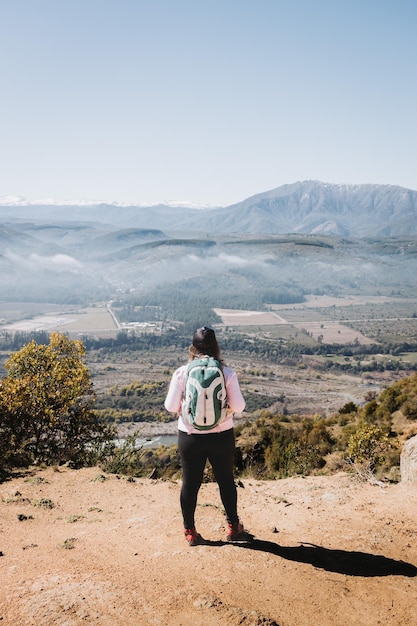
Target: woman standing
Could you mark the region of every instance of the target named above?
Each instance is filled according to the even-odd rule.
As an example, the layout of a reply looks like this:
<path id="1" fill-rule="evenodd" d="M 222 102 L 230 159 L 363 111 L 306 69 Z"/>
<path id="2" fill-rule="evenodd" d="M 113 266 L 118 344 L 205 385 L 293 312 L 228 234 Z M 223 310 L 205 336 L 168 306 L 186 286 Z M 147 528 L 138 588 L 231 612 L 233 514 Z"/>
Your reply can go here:
<path id="1" fill-rule="evenodd" d="M 225 417 L 209 430 L 201 430 L 193 426 L 184 416 L 182 412 L 187 373 L 187 365 L 183 365 L 174 372 L 165 402 L 165 407 L 168 411 L 178 414 L 178 443 L 183 475 L 183 480 L 180 497 L 180 501 L 183 518 L 185 538 L 191 547 L 203 542 L 195 527 L 195 513 L 198 493 L 202 483 L 206 460 L 210 461 L 226 514 L 228 524 L 227 541 L 233 541 L 245 538 L 245 532 L 237 512 L 237 492 L 234 480 L 234 464 L 235 442 L 233 426 L 233 414 L 242 412 L 245 406 L 245 401 L 241 393 L 236 372 L 223 364 L 214 329 L 203 327 L 195 331 L 189 351 L 190 360 L 212 357 L 218 360 L 222 367 L 226 391 L 227 409 Z"/>

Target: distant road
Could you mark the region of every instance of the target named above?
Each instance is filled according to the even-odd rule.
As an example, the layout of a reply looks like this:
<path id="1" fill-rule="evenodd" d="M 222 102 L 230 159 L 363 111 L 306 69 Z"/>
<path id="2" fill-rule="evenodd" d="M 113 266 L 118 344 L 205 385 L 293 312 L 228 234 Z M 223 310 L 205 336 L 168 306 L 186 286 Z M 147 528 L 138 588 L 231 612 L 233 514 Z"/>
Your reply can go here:
<path id="1" fill-rule="evenodd" d="M 107 309 L 113 320 L 117 328 L 117 329 L 121 329 L 122 327 L 119 322 L 110 305 L 107 305 Z"/>

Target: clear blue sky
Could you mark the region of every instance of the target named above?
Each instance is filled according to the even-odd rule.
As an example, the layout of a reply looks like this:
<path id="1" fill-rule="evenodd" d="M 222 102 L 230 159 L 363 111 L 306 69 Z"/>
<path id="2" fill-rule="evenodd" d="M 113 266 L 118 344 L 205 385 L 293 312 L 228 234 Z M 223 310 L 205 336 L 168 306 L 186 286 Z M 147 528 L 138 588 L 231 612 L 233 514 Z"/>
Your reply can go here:
<path id="1" fill-rule="evenodd" d="M 281 185 L 309 179 L 333 183 L 366 183 L 395 184 L 417 190 L 417 1 L 407 0 L 0 0 L 0 75 L 2 90 L 0 101 L 0 196 L 19 195 L 34 201 L 46 198 L 151 203 L 162 201 L 186 201 L 204 204 L 230 204 Z"/>

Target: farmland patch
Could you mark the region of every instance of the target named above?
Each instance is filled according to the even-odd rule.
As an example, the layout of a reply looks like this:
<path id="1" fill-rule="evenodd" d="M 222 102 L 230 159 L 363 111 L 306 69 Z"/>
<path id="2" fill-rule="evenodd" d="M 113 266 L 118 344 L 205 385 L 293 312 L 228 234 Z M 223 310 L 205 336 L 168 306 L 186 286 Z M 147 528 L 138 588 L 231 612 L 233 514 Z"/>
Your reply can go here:
<path id="1" fill-rule="evenodd" d="M 214 309 L 217 315 L 222 319 L 222 323 L 227 326 L 242 326 L 265 325 L 287 324 L 287 321 L 278 314 L 274 312 L 269 312 L 226 309 Z"/>
<path id="2" fill-rule="evenodd" d="M 325 321 L 327 322 L 305 322 L 293 323 L 294 326 L 305 331 L 317 341 L 328 344 L 351 344 L 355 343 L 365 345 L 369 345 L 376 342 L 370 339 L 356 330 L 350 328 L 338 322 Z"/>
<path id="3" fill-rule="evenodd" d="M 343 297 L 336 297 L 324 295 L 307 295 L 303 303 L 289 304 L 281 304 L 269 305 L 274 309 L 288 309 L 317 308 L 340 307 L 370 304 L 382 304 L 403 302 L 404 298 L 399 298 L 383 296 L 361 295 L 350 295 Z M 415 298 L 408 300 L 416 304 L 417 300 Z"/>
<path id="4" fill-rule="evenodd" d="M 91 332 L 114 331 L 117 329 L 116 322 L 106 306 L 102 307 L 92 307 L 84 309 L 80 309 L 68 310 L 62 313 L 58 312 L 36 316 L 0 326 L 0 329 L 15 332 L 53 331 L 59 331 L 71 333 L 84 334 Z"/>
<path id="5" fill-rule="evenodd" d="M 365 346 L 376 342 L 370 339 L 357 330 L 350 328 L 342 323 L 320 319 L 313 321 L 302 320 L 300 321 L 289 321 L 277 313 L 273 312 L 244 311 L 240 310 L 219 309 L 214 310 L 222 318 L 222 323 L 226 326 L 243 326 L 248 327 L 282 325 L 292 326 L 293 332 L 297 330 L 311 337 L 316 341 L 331 344 L 347 344 L 358 343 Z"/>

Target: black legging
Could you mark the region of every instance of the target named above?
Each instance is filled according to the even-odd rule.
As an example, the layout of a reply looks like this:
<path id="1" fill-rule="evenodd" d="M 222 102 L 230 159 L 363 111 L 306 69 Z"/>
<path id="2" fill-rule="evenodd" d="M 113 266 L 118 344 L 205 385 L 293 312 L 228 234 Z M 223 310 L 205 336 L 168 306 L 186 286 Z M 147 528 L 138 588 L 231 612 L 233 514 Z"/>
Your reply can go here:
<path id="1" fill-rule="evenodd" d="M 237 492 L 234 480 L 234 462 L 235 440 L 233 428 L 219 433 L 195 434 L 188 434 L 179 430 L 178 445 L 182 465 L 183 479 L 180 500 L 184 524 L 184 528 L 193 528 L 195 524 L 194 516 L 197 503 L 197 496 L 202 483 L 204 470 L 207 458 L 210 462 L 219 487 L 220 495 L 226 514 L 228 523 L 238 523 L 237 506 Z"/>

